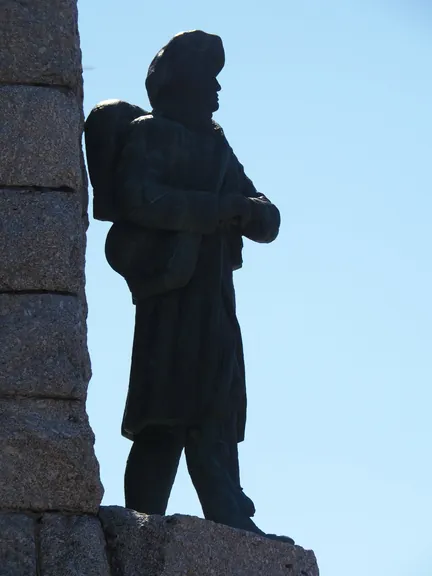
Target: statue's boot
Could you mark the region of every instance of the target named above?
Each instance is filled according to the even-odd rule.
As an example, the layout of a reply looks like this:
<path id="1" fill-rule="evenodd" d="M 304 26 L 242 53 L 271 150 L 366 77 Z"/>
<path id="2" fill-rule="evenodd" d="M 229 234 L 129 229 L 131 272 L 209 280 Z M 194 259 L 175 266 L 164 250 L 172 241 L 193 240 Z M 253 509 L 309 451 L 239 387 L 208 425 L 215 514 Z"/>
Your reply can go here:
<path id="1" fill-rule="evenodd" d="M 255 510 L 256 511 L 254 503 L 243 491 L 243 489 L 240 489 L 240 496 L 239 496 L 243 508 L 248 517 L 252 518 L 255 514 Z"/>
<path id="2" fill-rule="evenodd" d="M 269 539 L 279 541 L 293 545 L 295 544 L 295 541 L 291 538 L 286 536 L 280 535 L 271 534 L 263 533 L 263 536 Z"/>
<path id="3" fill-rule="evenodd" d="M 242 488 L 240 486 L 239 491 L 239 503 L 245 513 L 250 519 L 254 516 L 256 509 L 253 501 L 244 493 Z M 250 526 L 247 530 L 258 534 L 261 536 L 274 540 L 288 543 L 294 545 L 295 543 L 293 539 L 289 537 L 281 535 L 272 534 L 268 534 L 262 531 L 257 527 L 253 521 L 250 521 L 249 526 Z"/>
<path id="4" fill-rule="evenodd" d="M 258 527 L 249 517 L 247 518 L 233 517 L 230 522 L 223 522 L 232 527 L 245 530 L 254 533 L 258 535 L 272 540 L 279 541 L 293 545 L 295 544 L 295 541 L 291 538 L 287 536 L 266 533 L 258 528 Z"/>
<path id="5" fill-rule="evenodd" d="M 236 493 L 236 497 L 238 504 L 246 515 L 251 518 L 255 515 L 256 509 L 254 503 L 251 498 L 247 496 L 244 492 L 242 487 L 237 483 L 233 483 L 233 489 Z"/>

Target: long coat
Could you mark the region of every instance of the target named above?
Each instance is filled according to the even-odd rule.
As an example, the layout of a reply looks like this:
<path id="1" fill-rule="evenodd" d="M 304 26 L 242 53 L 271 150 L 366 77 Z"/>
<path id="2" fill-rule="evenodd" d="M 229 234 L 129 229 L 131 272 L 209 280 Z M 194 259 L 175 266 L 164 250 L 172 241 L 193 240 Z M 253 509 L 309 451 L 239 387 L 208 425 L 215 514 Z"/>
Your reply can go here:
<path id="1" fill-rule="evenodd" d="M 123 435 L 132 440 L 146 425 L 163 424 L 198 425 L 209 417 L 234 418 L 237 423 L 237 441 L 243 441 L 246 417 L 246 398 L 245 375 L 241 335 L 236 316 L 233 271 L 241 266 L 242 235 L 258 242 L 272 242 L 278 234 L 280 218 L 277 208 L 264 196 L 258 193 L 229 146 L 219 126 L 214 124 L 206 131 L 194 131 L 157 113 L 134 120 L 118 162 L 116 180 L 118 206 L 122 215 L 121 222 L 113 225 L 113 231 L 126 227 L 150 231 L 156 234 L 153 255 L 145 256 L 147 269 L 154 269 L 166 255 L 157 248 L 184 236 L 194 248 L 178 251 L 186 269 L 192 268 L 187 280 L 178 287 L 143 296 L 135 290 L 136 318 L 129 389 L 122 427 Z M 250 199 L 252 217 L 244 229 L 234 226 L 220 226 L 218 205 L 220 194 L 241 194 Z M 143 273 L 141 284 L 145 288 L 146 277 Z"/>

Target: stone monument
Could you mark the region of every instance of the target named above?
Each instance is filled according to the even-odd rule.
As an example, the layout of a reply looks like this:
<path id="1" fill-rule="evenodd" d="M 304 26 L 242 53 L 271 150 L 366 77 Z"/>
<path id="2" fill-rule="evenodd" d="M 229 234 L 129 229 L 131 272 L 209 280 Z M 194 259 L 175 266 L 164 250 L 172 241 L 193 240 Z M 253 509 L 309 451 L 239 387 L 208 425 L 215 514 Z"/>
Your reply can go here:
<path id="1" fill-rule="evenodd" d="M 86 305 L 84 287 L 85 236 L 87 225 L 87 184 L 81 145 L 83 127 L 81 54 L 79 46 L 76 0 L 2 0 L 0 7 L 0 224 L 0 576 L 145 576 L 192 574 L 203 576 L 212 574 L 317 576 L 318 570 L 313 553 L 291 545 L 194 518 L 149 516 L 119 507 L 100 507 L 103 491 L 93 447 L 94 439 L 85 410 L 86 392 L 91 373 L 86 340 Z"/>

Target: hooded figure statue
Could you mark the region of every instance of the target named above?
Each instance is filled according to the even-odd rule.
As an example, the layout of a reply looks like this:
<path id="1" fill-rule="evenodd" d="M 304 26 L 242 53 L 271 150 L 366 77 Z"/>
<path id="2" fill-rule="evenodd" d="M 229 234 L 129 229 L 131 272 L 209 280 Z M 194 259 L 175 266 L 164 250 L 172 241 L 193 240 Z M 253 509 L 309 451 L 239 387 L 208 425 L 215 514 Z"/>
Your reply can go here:
<path id="1" fill-rule="evenodd" d="M 278 209 L 262 194 L 257 192 L 212 116 L 219 106 L 217 76 L 224 66 L 225 56 L 222 41 L 218 36 L 196 30 L 176 35 L 153 59 L 148 72 L 146 87 L 153 110 L 131 122 L 123 136 L 122 145 L 115 163 L 114 186 L 116 216 L 107 240 L 106 255 L 116 270 L 122 267 L 136 306 L 136 318 L 129 389 L 122 427 L 123 435 L 133 441 L 125 473 L 126 507 L 149 514 L 164 514 L 183 449 L 190 475 L 198 494 L 206 519 L 263 534 L 253 522 L 254 505 L 240 487 L 237 444 L 244 439 L 246 416 L 246 386 L 241 334 L 236 315 L 233 271 L 242 266 L 243 236 L 257 242 L 270 243 L 278 236 L 280 221 Z"/>

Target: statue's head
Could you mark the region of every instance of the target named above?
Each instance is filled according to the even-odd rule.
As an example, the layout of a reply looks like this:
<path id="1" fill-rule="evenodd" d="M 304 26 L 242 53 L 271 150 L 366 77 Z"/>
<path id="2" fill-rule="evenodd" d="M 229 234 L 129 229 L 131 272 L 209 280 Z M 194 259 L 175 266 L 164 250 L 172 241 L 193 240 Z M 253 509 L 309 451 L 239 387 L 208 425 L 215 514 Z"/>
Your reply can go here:
<path id="1" fill-rule="evenodd" d="M 157 54 L 150 65 L 146 81 L 146 86 L 150 102 L 153 107 L 162 110 L 172 108 L 176 103 L 189 110 L 185 112 L 211 117 L 212 113 L 218 109 L 218 93 L 220 86 L 217 80 L 217 76 L 224 66 L 225 60 L 224 48 L 220 37 L 197 30 L 178 34 L 163 48 Z"/>

